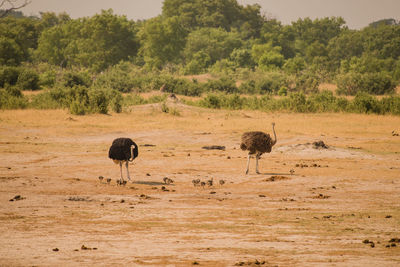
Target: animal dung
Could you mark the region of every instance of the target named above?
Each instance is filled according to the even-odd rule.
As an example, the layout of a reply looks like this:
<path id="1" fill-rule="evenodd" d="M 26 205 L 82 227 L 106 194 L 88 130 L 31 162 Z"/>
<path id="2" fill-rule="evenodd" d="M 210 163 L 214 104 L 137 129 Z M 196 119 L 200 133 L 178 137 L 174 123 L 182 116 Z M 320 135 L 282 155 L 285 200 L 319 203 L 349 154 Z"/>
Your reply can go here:
<path id="1" fill-rule="evenodd" d="M 209 146 L 203 146 L 202 149 L 209 150 L 225 150 L 226 147 L 224 146 L 216 145 L 213 145 Z"/>
<path id="2" fill-rule="evenodd" d="M 219 183 L 221 186 L 225 184 L 225 180 L 221 179 L 220 181 L 219 179 Z"/>
<path id="3" fill-rule="evenodd" d="M 272 182 L 280 180 L 286 180 L 290 179 L 289 177 L 278 175 L 274 175 L 270 177 L 264 180 L 264 181 L 268 182 Z"/>
<path id="4" fill-rule="evenodd" d="M 148 147 L 154 147 L 157 145 L 149 144 L 144 144 L 139 146 Z"/>

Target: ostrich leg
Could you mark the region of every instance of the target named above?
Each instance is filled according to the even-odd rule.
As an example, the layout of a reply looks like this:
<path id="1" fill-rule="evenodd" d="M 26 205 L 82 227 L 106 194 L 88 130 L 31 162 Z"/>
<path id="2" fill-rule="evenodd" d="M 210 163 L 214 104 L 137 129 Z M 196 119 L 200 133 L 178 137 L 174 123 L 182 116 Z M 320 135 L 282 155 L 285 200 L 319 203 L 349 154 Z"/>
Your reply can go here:
<path id="1" fill-rule="evenodd" d="M 257 153 L 256 158 L 256 173 L 259 174 L 260 174 L 258 166 L 260 165 L 258 165 L 258 161 L 260 157 Z"/>
<path id="2" fill-rule="evenodd" d="M 130 182 L 131 180 L 128 167 L 128 161 L 126 161 L 127 177 Z"/>
<path id="3" fill-rule="evenodd" d="M 121 179 L 120 180 L 121 182 L 124 181 L 122 173 L 122 161 L 119 162 L 120 168 L 120 173 Z"/>
<path id="4" fill-rule="evenodd" d="M 251 157 L 249 153 L 248 155 L 247 166 L 246 170 L 246 174 L 248 174 L 249 170 L 250 157 Z"/>

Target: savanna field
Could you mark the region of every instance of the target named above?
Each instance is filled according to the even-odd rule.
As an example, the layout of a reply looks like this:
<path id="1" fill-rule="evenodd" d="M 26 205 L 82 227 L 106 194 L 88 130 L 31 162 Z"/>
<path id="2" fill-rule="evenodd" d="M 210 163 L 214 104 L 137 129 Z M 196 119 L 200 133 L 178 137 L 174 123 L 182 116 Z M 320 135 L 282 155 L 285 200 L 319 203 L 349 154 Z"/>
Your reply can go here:
<path id="1" fill-rule="evenodd" d="M 400 266 L 400 21 L 395 18 L 383 18 L 357 29 L 349 29 L 343 17 L 301 18 L 286 25 L 272 17 L 264 5 L 256 4 L 247 5 L 235 0 L 163 0 L 159 16 L 136 21 L 113 11 L 116 2 L 109 2 L 111 8 L 86 17 L 74 18 L 66 13 L 44 12 L 28 15 L 21 11 L 37 1 L 13 0 L 0 2 L 0 266 L 305 266 Z M 130 138 L 137 144 L 138 156 L 129 165 L 131 181 L 120 183 L 120 167 L 108 157 L 112 141 L 120 137 Z M 248 151 L 242 150 L 242 134 L 251 131 L 262 131 L 273 137 L 273 122 L 277 138 L 263 143 L 274 144 L 271 153 L 264 153 L 258 161 L 258 174 L 255 159 L 251 157 L 247 174 Z M 121 165 L 122 175 L 127 178 L 125 165 Z M 147 3 L 134 8 L 141 11 Z"/>
<path id="2" fill-rule="evenodd" d="M 399 116 L 390 116 L 332 113 L 310 114 L 215 110 L 187 106 L 175 100 L 167 99 L 168 108 L 175 109 L 175 114 L 163 112 L 162 104 L 150 104 L 132 107 L 128 112 L 77 116 L 63 110 L 23 110 L 1 111 L 0 116 L 1 161 L 0 223 L 0 260 L 3 266 L 91 266 L 95 265 L 184 266 L 239 266 L 243 265 L 294 266 L 395 266 L 399 264 L 400 183 L 398 179 L 400 167 L 400 137 L 396 135 L 400 121 Z M 259 130 L 271 133 L 271 121 L 276 123 L 277 143 L 270 154 L 264 154 L 259 162 L 261 174 L 255 174 L 255 161 L 250 161 L 250 173 L 245 175 L 247 153 L 239 148 L 241 135 L 244 131 Z M 139 155 L 130 166 L 132 181 L 122 187 L 115 182 L 120 178 L 119 168 L 107 156 L 112 140 L 120 136 L 133 138 L 139 147 Z M 213 178 L 213 186 L 194 186 L 191 180 L 198 179 L 205 182 Z M 323 141 L 329 148 L 318 148 L 311 144 L 316 141 Z M 225 150 L 209 150 L 202 147 L 224 146 Z M 163 177 L 171 178 L 174 183 L 164 184 Z M 106 177 L 100 182 L 98 176 Z M 109 185 L 105 178 L 111 178 Z"/>

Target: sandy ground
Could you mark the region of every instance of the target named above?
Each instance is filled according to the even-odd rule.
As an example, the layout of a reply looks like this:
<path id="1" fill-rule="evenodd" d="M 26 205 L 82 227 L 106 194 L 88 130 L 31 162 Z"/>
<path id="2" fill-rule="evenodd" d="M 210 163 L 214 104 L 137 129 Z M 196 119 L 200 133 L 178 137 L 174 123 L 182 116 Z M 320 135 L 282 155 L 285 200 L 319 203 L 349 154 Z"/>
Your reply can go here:
<path id="1" fill-rule="evenodd" d="M 239 266 L 243 265 L 266 266 L 400 266 L 400 203 L 400 136 L 392 136 L 392 131 L 400 132 L 400 117 L 387 116 L 340 114 L 300 114 L 266 113 L 247 111 L 214 111 L 176 105 L 180 116 L 162 113 L 158 105 L 137 106 L 122 114 L 74 116 L 62 110 L 50 111 L 27 110 L 0 111 L 0 266 Z M 271 153 L 264 155 L 260 161 L 260 174 L 255 174 L 255 162 L 251 161 L 250 173 L 245 175 L 246 153 L 239 148 L 241 133 L 250 130 L 271 131 L 271 121 L 276 121 L 278 142 Z M 118 187 L 119 169 L 107 156 L 112 139 L 122 136 L 132 138 L 139 146 L 139 157 L 129 166 L 133 182 Z M 193 186 L 192 179 L 206 181 L 213 178 L 214 186 Z M 329 149 L 314 149 L 312 143 L 321 139 L 328 145 Z M 226 146 L 226 150 L 206 150 L 201 147 L 212 145 Z M 162 181 L 167 176 L 175 182 L 167 185 Z M 112 179 L 110 183 L 99 181 L 98 176 Z"/>

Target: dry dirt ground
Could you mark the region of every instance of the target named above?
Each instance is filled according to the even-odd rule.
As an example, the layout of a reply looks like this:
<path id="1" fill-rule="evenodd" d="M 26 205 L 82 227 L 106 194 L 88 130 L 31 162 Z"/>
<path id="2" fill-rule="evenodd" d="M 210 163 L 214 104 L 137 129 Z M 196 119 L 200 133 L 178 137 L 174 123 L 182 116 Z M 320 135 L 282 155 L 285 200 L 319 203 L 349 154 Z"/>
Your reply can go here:
<path id="1" fill-rule="evenodd" d="M 62 110 L 48 111 L 30 110 L 0 111 L 0 266 L 238 266 L 242 265 L 267 266 L 400 266 L 400 137 L 391 135 L 400 131 L 400 117 L 345 114 L 292 114 L 245 111 L 214 111 L 178 105 L 174 106 L 179 116 L 163 113 L 158 105 L 137 106 L 122 114 L 74 116 Z M 260 174 L 255 174 L 255 162 L 251 160 L 250 173 L 245 175 L 246 153 L 239 148 L 241 134 L 245 131 L 260 130 L 271 132 L 271 121 L 276 122 L 278 142 L 271 153 L 264 155 L 260 161 Z M 116 181 L 119 176 L 119 167 L 108 158 L 108 149 L 113 139 L 121 136 L 133 138 L 139 146 L 139 157 L 129 167 L 134 180 L 125 186 L 117 186 Z M 213 178 L 214 186 L 193 186 L 192 179 L 206 181 Z M 321 140 L 328 145 L 329 149 L 314 149 L 312 143 Z M 226 150 L 205 150 L 202 146 L 225 146 Z M 163 177 L 168 177 L 175 182 L 169 185 L 164 184 Z M 98 176 L 112 179 L 110 183 L 99 181 Z M 218 180 L 226 180 L 221 186 Z"/>

